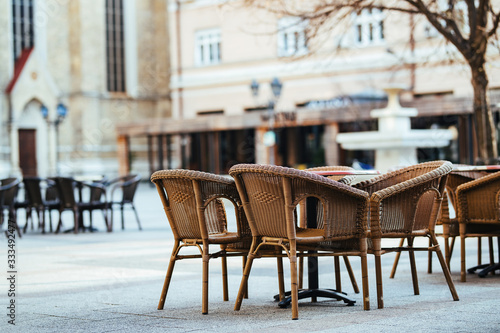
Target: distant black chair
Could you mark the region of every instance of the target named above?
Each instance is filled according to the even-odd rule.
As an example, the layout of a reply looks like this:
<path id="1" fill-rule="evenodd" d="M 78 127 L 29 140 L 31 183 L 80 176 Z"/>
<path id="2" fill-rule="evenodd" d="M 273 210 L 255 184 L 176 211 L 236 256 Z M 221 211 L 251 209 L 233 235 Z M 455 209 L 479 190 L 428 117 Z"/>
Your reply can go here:
<path id="1" fill-rule="evenodd" d="M 141 175 L 129 175 L 117 178 L 110 181 L 107 184 L 111 186 L 109 206 L 111 210 L 111 217 L 110 226 L 112 229 L 113 221 L 113 205 L 120 205 L 121 215 L 121 221 L 122 231 L 124 228 L 124 206 L 127 204 L 131 206 L 135 214 L 139 229 L 142 230 L 139 218 L 133 202 L 137 187 L 141 179 Z M 122 194 L 120 201 L 114 201 L 115 195 L 115 191 L 121 190 Z"/>
<path id="2" fill-rule="evenodd" d="M 108 232 L 112 231 L 110 222 L 107 214 L 109 206 L 107 200 L 106 189 L 105 185 L 99 182 L 95 182 L 91 184 L 80 183 L 89 188 L 89 202 L 80 202 L 80 207 L 81 211 L 88 211 L 90 216 L 90 222 L 89 226 L 91 231 L 93 231 L 92 215 L 94 210 L 101 210 L 106 224 L 106 228 Z"/>
<path id="3" fill-rule="evenodd" d="M 39 223 L 39 227 L 42 229 L 42 233 L 45 233 L 45 212 L 49 211 L 49 229 L 52 233 L 52 221 L 51 210 L 58 209 L 60 205 L 57 196 L 47 198 L 47 190 L 55 185 L 53 181 L 37 177 L 25 177 L 23 180 L 27 201 L 26 213 L 27 217 L 32 215 L 31 214 L 34 209 L 37 213 Z M 28 226 L 28 217 L 24 228 L 24 232 L 26 232 Z M 45 193 L 45 199 L 42 193 L 43 186 L 47 189 Z M 32 228 L 33 230 L 33 219 L 31 216 Z"/>
<path id="4" fill-rule="evenodd" d="M 0 219 L 0 225 L 3 225 L 4 217 L 4 213 L 8 212 L 9 223 L 13 223 L 18 233 L 19 237 L 23 237 L 21 235 L 20 229 L 17 223 L 17 219 L 16 208 L 15 206 L 20 182 L 20 180 L 16 178 L 8 178 L 0 180 L 0 206 L 1 210 Z"/>
<path id="5" fill-rule="evenodd" d="M 55 181 L 58 192 L 59 200 L 59 211 L 60 213 L 59 222 L 55 232 L 58 233 L 62 225 L 62 211 L 69 210 L 73 211 L 74 219 L 74 232 L 77 233 L 79 229 L 86 230 L 83 221 L 83 211 L 90 211 L 90 229 L 92 232 L 92 210 L 102 210 L 104 215 L 107 231 L 111 231 L 106 212 L 108 207 L 106 201 L 102 201 L 101 199 L 106 193 L 104 185 L 98 184 L 89 184 L 81 182 L 78 182 L 71 178 L 61 177 L 51 178 Z M 90 188 L 90 199 L 87 203 L 82 201 L 82 190 L 84 186 Z M 75 192 L 77 186 L 80 193 L 78 200 L 76 199 Z"/>

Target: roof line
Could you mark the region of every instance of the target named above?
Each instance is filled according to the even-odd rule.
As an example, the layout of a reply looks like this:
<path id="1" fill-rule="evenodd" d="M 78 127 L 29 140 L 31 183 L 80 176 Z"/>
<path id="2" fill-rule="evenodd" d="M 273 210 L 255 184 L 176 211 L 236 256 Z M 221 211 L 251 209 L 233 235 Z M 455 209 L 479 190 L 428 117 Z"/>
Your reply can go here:
<path id="1" fill-rule="evenodd" d="M 7 86 L 5 90 L 6 93 L 9 94 L 11 93 L 25 66 L 29 57 L 33 51 L 33 47 L 32 47 L 28 49 L 23 49 L 15 64 L 14 69 L 14 74 L 11 80 Z"/>

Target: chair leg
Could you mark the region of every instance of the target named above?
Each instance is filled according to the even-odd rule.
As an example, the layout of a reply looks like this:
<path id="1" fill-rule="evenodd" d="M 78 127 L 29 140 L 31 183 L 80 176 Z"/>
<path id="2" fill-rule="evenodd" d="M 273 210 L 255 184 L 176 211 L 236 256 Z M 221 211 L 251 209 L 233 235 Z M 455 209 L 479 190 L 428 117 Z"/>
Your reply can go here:
<path id="1" fill-rule="evenodd" d="M 178 252 L 179 245 L 179 241 L 176 241 L 173 248 L 172 253 L 168 267 L 161 294 L 157 310 L 163 310 L 164 308 L 165 301 L 168 290 L 172 275 L 175 264 L 177 252 Z"/>
<path id="2" fill-rule="evenodd" d="M 282 257 L 277 257 L 277 268 L 278 274 L 279 294 L 279 301 L 281 301 L 283 300 L 285 296 L 284 277 L 283 266 L 283 262 Z"/>
<path id="3" fill-rule="evenodd" d="M 482 250 L 481 252 L 482 247 L 481 243 L 482 241 L 481 237 L 478 237 L 478 241 L 477 248 L 478 249 L 477 256 L 477 264 L 479 267 L 482 263 Z"/>
<path id="4" fill-rule="evenodd" d="M 92 232 L 93 232 L 93 210 L 89 210 L 89 231 Z M 83 211 L 82 214 L 83 216 Z"/>
<path id="5" fill-rule="evenodd" d="M 247 261 L 247 255 L 249 254 L 242 256 L 242 275 L 243 273 L 244 272 Z M 243 298 L 248 299 L 248 285 L 246 285 L 244 292 Z"/>
<path id="6" fill-rule="evenodd" d="M 357 284 L 356 279 L 351 266 L 348 256 L 343 256 L 344 262 L 345 265 L 350 278 L 353 289 L 355 293 L 360 293 L 359 288 Z"/>
<path id="7" fill-rule="evenodd" d="M 340 261 L 338 256 L 335 256 L 334 259 L 334 269 L 335 275 L 336 291 L 338 292 L 342 292 L 341 278 L 340 269 Z"/>
<path id="8" fill-rule="evenodd" d="M 460 224 L 460 228 L 461 248 L 461 282 L 466 282 L 466 265 L 465 246 L 465 226 L 464 224 Z M 479 249 L 478 247 L 478 252 L 480 252 Z"/>
<path id="9" fill-rule="evenodd" d="M 59 210 L 59 219 L 58 224 L 55 231 L 56 234 L 59 233 L 60 229 L 62 225 L 62 210 Z"/>
<path id="10" fill-rule="evenodd" d="M 107 232 L 111 232 L 112 230 L 110 226 L 110 224 L 108 216 L 107 208 L 103 209 L 102 210 L 102 211 L 105 222 Z"/>
<path id="11" fill-rule="evenodd" d="M 399 260 L 401 255 L 401 251 L 397 251 L 396 254 L 395 258 L 391 272 L 390 277 L 391 279 L 394 278 L 396 271 Z M 399 247 L 403 247 L 404 243 L 404 238 L 401 238 L 399 245 Z"/>
<path id="12" fill-rule="evenodd" d="M 22 238 L 21 229 L 20 230 L 18 223 L 17 225 L 17 220 L 16 211 L 13 209 L 9 211 L 9 220 L 13 222 L 17 231 L 19 238 Z"/>
<path id="13" fill-rule="evenodd" d="M 418 277 L 416 267 L 415 258 L 415 254 L 413 250 L 412 251 L 414 238 L 412 237 L 408 237 L 409 256 L 411 269 L 414 292 L 414 295 L 419 295 Z"/>
<path id="14" fill-rule="evenodd" d="M 31 221 L 32 223 L 32 219 L 31 212 L 32 212 L 31 207 L 28 207 L 25 209 L 26 213 L 26 222 L 23 228 L 23 233 L 26 233 L 27 231 L 30 219 L 31 217 Z"/>
<path id="15" fill-rule="evenodd" d="M 79 220 L 81 216 L 80 215 L 78 210 L 75 210 L 73 211 L 74 215 L 74 232 L 75 234 L 78 233 L 79 224 Z"/>
<path id="16" fill-rule="evenodd" d="M 292 316 L 292 320 L 298 319 L 298 292 L 297 269 L 297 257 L 296 244 L 293 242 L 291 242 L 290 247 L 289 259 L 290 261 L 291 289 L 291 294 Z"/>
<path id="17" fill-rule="evenodd" d="M 432 272 L 432 251 L 428 251 L 428 271 L 427 269 L 428 274 L 431 274 Z M 432 242 L 430 238 L 429 240 L 429 247 L 433 246 L 432 245 Z"/>
<path id="18" fill-rule="evenodd" d="M 449 268 L 450 268 L 451 258 L 453 253 L 456 237 L 457 236 L 453 236 L 451 239 L 449 250 L 449 257 L 447 259 L 447 263 Z"/>
<path id="19" fill-rule="evenodd" d="M 237 297 L 235 302 L 234 311 L 239 311 L 241 307 L 243 297 L 245 293 L 245 290 L 247 290 L 247 285 L 249 276 L 255 255 L 253 252 L 255 248 L 254 244 L 252 244 L 250 251 L 248 255 L 245 267 L 239 289 Z"/>
<path id="20" fill-rule="evenodd" d="M 221 257 L 222 272 L 223 288 L 223 301 L 227 301 L 229 300 L 228 293 L 228 282 L 227 263 L 227 258 L 225 253 L 225 251 Z"/>
<path id="21" fill-rule="evenodd" d="M 43 209 L 38 209 L 37 212 L 39 223 L 39 225 L 42 230 L 42 234 L 45 234 L 45 213 L 44 215 L 45 208 L 41 208 Z"/>
<path id="22" fill-rule="evenodd" d="M 120 205 L 121 215 L 121 222 L 122 230 L 124 230 L 124 208 L 123 204 Z"/>
<path id="23" fill-rule="evenodd" d="M 203 267 L 202 272 L 202 314 L 208 314 L 208 301 L 209 283 L 208 279 L 209 279 L 209 244 L 204 242 L 203 247 L 202 263 Z"/>
<path id="24" fill-rule="evenodd" d="M 454 301 L 458 301 L 460 299 L 459 298 L 454 285 L 449 268 L 446 264 L 445 259 L 442 253 L 435 235 L 431 234 L 431 238 L 432 242 L 435 247 L 434 251 L 435 251 L 437 255 L 443 272 L 451 293 Z"/>
<path id="25" fill-rule="evenodd" d="M 380 238 L 376 238 L 372 240 L 373 244 L 373 253 L 375 257 L 376 282 L 377 288 L 377 304 L 379 309 L 380 309 L 384 308 L 383 295 L 382 269 L 381 264 L 381 240 Z"/>
<path id="26" fill-rule="evenodd" d="M 138 214 L 133 203 L 131 203 L 132 208 L 135 214 L 139 229 L 140 230 L 142 230 L 142 228 L 139 218 Z"/>
<path id="27" fill-rule="evenodd" d="M 298 258 L 298 286 L 299 290 L 302 289 L 303 289 L 303 285 L 304 263 L 304 259 L 305 258 L 302 257 Z"/>
<path id="28" fill-rule="evenodd" d="M 490 264 L 490 265 L 494 265 L 494 250 L 493 241 L 493 237 L 489 236 L 491 237 L 488 237 L 489 248 Z M 495 274 L 495 272 L 493 271 L 490 273 Z"/>
<path id="29" fill-rule="evenodd" d="M 109 207 L 110 211 L 110 227 L 112 231 L 113 225 L 113 208 L 111 203 Z"/>
<path id="30" fill-rule="evenodd" d="M 368 273 L 367 262 L 367 257 L 366 252 L 365 254 L 361 256 L 361 264 L 362 278 L 363 298 L 363 302 L 364 310 L 370 310 L 369 289 Z"/>

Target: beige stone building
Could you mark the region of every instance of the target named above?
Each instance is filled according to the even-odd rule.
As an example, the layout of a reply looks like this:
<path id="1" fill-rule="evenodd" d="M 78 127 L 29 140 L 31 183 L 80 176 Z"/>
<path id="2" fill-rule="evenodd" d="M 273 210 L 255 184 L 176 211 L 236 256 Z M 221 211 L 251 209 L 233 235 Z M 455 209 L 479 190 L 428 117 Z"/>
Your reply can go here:
<path id="1" fill-rule="evenodd" d="M 405 85 L 409 91 L 402 96 L 402 104 L 418 108 L 419 116 L 412 120 L 412 128 L 451 128 L 460 134 L 447 148 L 418 150 L 419 160 L 445 158 L 454 162 L 469 163 L 474 160 L 472 117 L 472 90 L 469 70 L 455 50 L 424 20 L 406 15 L 373 10 L 351 15 L 351 26 L 344 28 L 339 27 L 325 31 L 307 45 L 304 25 L 292 17 L 281 17 L 262 10 L 242 6 L 242 1 L 199 0 L 195 1 L 169 1 L 171 63 L 172 119 L 155 122 L 146 121 L 118 126 L 118 133 L 122 141 L 148 136 L 150 169 L 183 167 L 223 173 L 232 165 L 239 162 L 273 163 L 291 166 L 326 164 L 350 164 L 355 160 L 373 164 L 373 151 L 345 151 L 336 142 L 336 133 L 376 129 L 376 121 L 369 116 L 369 110 L 384 104 L 382 89 L 389 85 Z M 494 106 L 498 103 L 498 90 L 500 86 L 500 64 L 497 49 L 492 48 L 488 68 Z M 274 99 L 270 85 L 275 77 L 282 85 L 280 98 Z M 259 85 L 258 96 L 253 96 L 250 86 L 254 79 Z M 272 113 L 269 107 L 270 101 L 276 102 Z M 276 134 L 274 138 L 266 134 L 271 130 Z"/>
<path id="2" fill-rule="evenodd" d="M 170 95 L 169 82 L 170 64 L 167 3 L 162 0 L 3 0 L 0 5 L 0 113 L 2 122 L 0 128 L 0 171 L 2 175 L 39 175 L 118 174 L 118 168 L 115 124 L 121 122 L 134 122 L 141 119 L 161 119 L 170 117 Z M 137 140 L 133 147 L 134 155 L 140 157 L 146 146 L 145 141 Z M 131 169 L 141 172 L 146 170 L 138 157 Z"/>

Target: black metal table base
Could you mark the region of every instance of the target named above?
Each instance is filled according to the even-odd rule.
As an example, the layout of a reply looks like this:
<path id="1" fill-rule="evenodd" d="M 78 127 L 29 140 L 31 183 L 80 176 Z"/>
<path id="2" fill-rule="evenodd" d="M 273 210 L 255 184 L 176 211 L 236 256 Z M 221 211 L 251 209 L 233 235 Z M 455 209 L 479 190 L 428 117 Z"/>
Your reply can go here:
<path id="1" fill-rule="evenodd" d="M 497 270 L 500 270 L 500 263 L 495 263 L 497 264 L 486 264 L 480 265 L 467 269 L 467 272 L 471 274 L 475 273 L 477 270 L 481 270 L 478 274 L 478 276 L 482 278 L 486 277 L 488 273 L 493 272 Z"/>
<path id="2" fill-rule="evenodd" d="M 348 305 L 346 306 L 355 306 L 356 301 L 348 297 L 346 293 L 337 291 L 333 289 L 302 289 L 298 291 L 298 299 L 321 297 L 328 298 L 332 298 L 337 300 L 342 301 Z M 291 292 L 287 291 L 289 292 L 285 292 L 285 298 L 277 305 L 281 308 L 285 308 L 289 306 L 291 302 Z M 279 294 L 274 296 L 275 301 L 279 301 Z"/>

